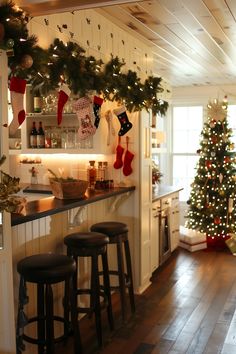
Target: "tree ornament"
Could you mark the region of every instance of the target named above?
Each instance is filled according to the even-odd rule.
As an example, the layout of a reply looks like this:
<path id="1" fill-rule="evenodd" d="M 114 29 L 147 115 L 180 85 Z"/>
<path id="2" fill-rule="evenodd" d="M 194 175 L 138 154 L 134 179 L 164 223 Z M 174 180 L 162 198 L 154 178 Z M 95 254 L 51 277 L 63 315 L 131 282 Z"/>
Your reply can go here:
<path id="1" fill-rule="evenodd" d="M 223 180 L 223 174 L 221 172 L 219 175 L 219 180 L 221 184 Z"/>
<path id="2" fill-rule="evenodd" d="M 229 198 L 228 203 L 228 212 L 231 213 L 232 213 L 233 209 L 233 202 L 234 202 L 233 198 Z"/>
<path id="3" fill-rule="evenodd" d="M 122 136 L 126 134 L 132 127 L 132 123 L 131 122 L 130 123 L 126 112 L 126 108 L 123 106 L 122 106 L 118 108 L 113 110 L 113 111 L 116 115 L 117 116 L 119 121 L 121 125 L 121 127 L 118 133 L 119 136 Z"/>
<path id="4" fill-rule="evenodd" d="M 216 98 L 213 102 L 209 102 L 207 106 L 208 110 L 208 115 L 209 117 L 213 117 L 216 122 L 218 121 L 222 121 L 226 118 L 227 114 L 227 106 L 226 102 L 220 103 Z"/>
<path id="5" fill-rule="evenodd" d="M 221 189 L 220 191 L 219 189 L 219 194 L 220 196 L 224 196 L 225 195 L 225 191 Z"/>
<path id="6" fill-rule="evenodd" d="M 219 216 L 216 216 L 214 219 L 214 224 L 219 225 L 221 222 L 221 220 Z"/>
<path id="7" fill-rule="evenodd" d="M 210 169 L 212 165 L 211 161 L 207 160 L 205 163 L 205 166 L 209 169 Z"/>
<path id="8" fill-rule="evenodd" d="M 211 120 L 211 122 L 209 124 L 210 128 L 214 128 L 216 124 L 216 121 L 215 120 Z"/>
<path id="9" fill-rule="evenodd" d="M 23 103 L 26 85 L 26 80 L 16 77 L 12 77 L 10 83 L 11 102 L 13 114 L 13 118 L 11 123 L 10 124 L 9 128 L 10 136 L 14 135 L 21 124 L 24 122 L 25 118 L 25 114 L 24 105 Z"/>
<path id="10" fill-rule="evenodd" d="M 230 157 L 229 156 L 225 156 L 224 161 L 225 163 L 229 163 L 230 161 Z"/>
<path id="11" fill-rule="evenodd" d="M 212 158 L 213 157 L 217 156 L 216 155 L 216 154 L 213 150 L 211 153 Z"/>
<path id="12" fill-rule="evenodd" d="M 218 141 L 218 137 L 216 136 L 212 136 L 211 141 L 212 139 L 213 144 L 216 144 Z"/>
<path id="13" fill-rule="evenodd" d="M 14 46 L 14 40 L 13 39 L 9 39 L 6 41 L 6 45 L 7 49 L 12 49 Z"/>
<path id="14" fill-rule="evenodd" d="M 227 142 L 228 141 L 228 137 L 225 133 L 222 138 L 223 142 Z"/>
<path id="15" fill-rule="evenodd" d="M 21 67 L 25 69 L 27 69 L 31 68 L 31 67 L 33 64 L 33 58 L 31 57 L 32 56 L 27 54 L 23 56 L 21 62 Z"/>

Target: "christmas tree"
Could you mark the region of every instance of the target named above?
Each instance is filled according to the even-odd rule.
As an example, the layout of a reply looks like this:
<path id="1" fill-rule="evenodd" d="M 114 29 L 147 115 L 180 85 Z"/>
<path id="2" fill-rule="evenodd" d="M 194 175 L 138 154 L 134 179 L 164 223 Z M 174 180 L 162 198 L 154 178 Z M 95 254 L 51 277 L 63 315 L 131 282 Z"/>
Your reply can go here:
<path id="1" fill-rule="evenodd" d="M 221 240 L 221 242 L 227 239 L 230 233 L 234 233 L 236 228 L 235 198 L 235 158 L 234 145 L 231 141 L 232 131 L 228 126 L 227 115 L 227 98 L 222 101 L 215 100 L 207 105 L 207 121 L 204 125 L 201 135 L 200 149 L 197 151 L 200 156 L 196 168 L 196 174 L 191 187 L 190 199 L 186 202 L 189 206 L 187 217 L 186 227 L 207 234 L 208 245 Z"/>

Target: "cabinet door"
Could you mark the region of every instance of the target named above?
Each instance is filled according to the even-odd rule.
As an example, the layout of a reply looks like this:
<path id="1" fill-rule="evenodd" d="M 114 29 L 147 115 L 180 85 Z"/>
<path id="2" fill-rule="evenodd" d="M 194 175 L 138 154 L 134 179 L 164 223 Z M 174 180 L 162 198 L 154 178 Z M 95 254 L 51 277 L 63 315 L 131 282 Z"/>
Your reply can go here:
<path id="1" fill-rule="evenodd" d="M 151 270 L 152 272 L 159 267 L 159 243 L 160 223 L 160 202 L 157 203 L 153 203 L 152 207 L 152 211 L 151 230 Z"/>
<path id="2" fill-rule="evenodd" d="M 170 229 L 171 247 L 171 251 L 173 251 L 178 247 L 179 241 L 179 197 L 178 193 L 176 193 L 172 196 L 171 200 L 170 217 Z"/>
<path id="3" fill-rule="evenodd" d="M 141 287 L 146 288 L 150 283 L 150 279 L 152 271 L 151 268 L 151 230 L 152 208 L 152 188 L 151 177 L 152 173 L 151 158 L 151 138 L 150 117 L 147 112 L 142 112 L 142 117 L 140 117 L 140 149 L 141 147 L 140 156 L 140 254 L 141 276 L 140 283 L 141 281 Z"/>

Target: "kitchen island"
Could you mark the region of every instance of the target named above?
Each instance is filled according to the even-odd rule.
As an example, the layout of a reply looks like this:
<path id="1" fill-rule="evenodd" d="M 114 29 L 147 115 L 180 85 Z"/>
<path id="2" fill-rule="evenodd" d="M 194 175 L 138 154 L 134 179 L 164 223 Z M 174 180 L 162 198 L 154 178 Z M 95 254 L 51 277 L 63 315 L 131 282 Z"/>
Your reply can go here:
<path id="1" fill-rule="evenodd" d="M 24 210 L 22 214 L 12 214 L 11 219 L 11 225 L 13 226 L 38 219 L 47 216 L 52 215 L 72 209 L 79 207 L 85 206 L 95 202 L 104 200 L 108 198 L 120 196 L 129 192 L 134 191 L 135 187 L 131 186 L 132 187 L 116 187 L 111 189 L 101 190 L 95 190 L 87 189 L 87 190 L 83 198 L 79 199 L 67 199 L 61 200 L 56 198 L 52 196 L 40 195 L 40 199 L 27 202 Z M 27 193 L 24 193 L 27 200 Z"/>
<path id="2" fill-rule="evenodd" d="M 19 277 L 16 268 L 18 261 L 28 256 L 39 253 L 53 253 L 66 254 L 66 248 L 64 244 L 64 237 L 70 233 L 75 232 L 87 232 L 93 223 L 104 221 L 120 221 L 128 224 L 132 259 L 134 259 L 135 236 L 134 227 L 135 222 L 134 213 L 134 196 L 135 186 L 129 187 L 116 187 L 112 189 L 102 190 L 88 190 L 83 198 L 70 200 L 61 200 L 51 196 L 40 194 L 38 200 L 32 200 L 37 194 L 22 194 L 22 196 L 28 198 L 25 208 L 22 214 L 11 214 L 12 234 L 13 282 L 15 317 L 17 313 Z M 28 295 L 31 301 L 30 306 L 25 306 L 27 316 L 30 317 L 34 314 L 35 305 L 36 291 L 34 284 L 28 284 L 27 289 Z M 85 259 L 80 262 L 80 278 L 85 286 L 89 282 L 90 266 L 90 259 Z M 63 288 L 58 284 L 56 291 L 56 299 L 54 304 L 55 312 L 59 315 L 63 314 L 63 309 L 61 300 L 63 297 Z M 116 250 L 111 246 L 108 253 L 109 263 L 111 267 L 115 267 L 116 259 L 115 254 Z M 32 354 L 36 353 L 36 349 L 34 345 L 27 343 L 25 354 Z M 34 329 L 32 329 L 32 334 L 34 337 Z"/>

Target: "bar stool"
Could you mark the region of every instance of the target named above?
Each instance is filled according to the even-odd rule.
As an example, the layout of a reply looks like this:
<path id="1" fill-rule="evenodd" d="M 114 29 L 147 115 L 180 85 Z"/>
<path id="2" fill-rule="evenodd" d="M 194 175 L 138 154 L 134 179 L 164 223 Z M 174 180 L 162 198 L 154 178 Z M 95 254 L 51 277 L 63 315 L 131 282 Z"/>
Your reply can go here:
<path id="1" fill-rule="evenodd" d="M 71 324 L 69 321 L 69 305 L 71 302 L 72 325 L 74 336 L 74 352 L 77 354 L 81 353 L 81 343 L 78 323 L 75 316 L 76 311 L 75 304 L 75 297 L 70 289 L 71 285 L 72 277 L 76 269 L 76 264 L 70 257 L 63 255 L 47 253 L 48 254 L 38 254 L 27 257 L 19 261 L 17 265 L 17 270 L 20 275 L 19 298 L 16 336 L 17 348 L 17 353 L 21 353 L 25 348 L 24 341 L 38 345 L 38 354 L 54 354 L 54 344 L 66 340 L 71 332 Z M 65 285 L 64 308 L 64 317 L 54 315 L 53 304 L 53 294 L 52 285 L 63 281 Z M 37 315 L 28 319 L 24 312 L 24 307 L 29 301 L 27 294 L 26 283 L 28 282 L 37 284 Z M 37 326 L 37 333 L 36 338 L 30 337 L 24 333 L 24 328 L 36 321 Z M 54 322 L 63 323 L 64 329 L 63 334 L 55 338 L 54 333 Z"/>
<path id="2" fill-rule="evenodd" d="M 104 234 L 92 232 L 78 232 L 67 235 L 64 239 L 64 242 L 67 247 L 67 252 L 68 256 L 72 256 L 76 264 L 76 271 L 73 277 L 73 289 L 76 295 L 76 300 L 78 300 L 78 296 L 85 294 L 89 295 L 90 303 L 89 307 L 79 307 L 77 301 L 77 314 L 81 313 L 85 313 L 90 315 L 94 313 L 95 317 L 95 321 L 98 344 L 101 348 L 103 341 L 102 335 L 101 314 L 101 304 L 100 297 L 104 297 L 104 305 L 106 306 L 109 325 L 111 330 L 113 330 L 114 326 L 111 301 L 109 277 L 108 271 L 107 250 L 107 245 L 109 241 L 108 237 Z M 90 288 L 79 288 L 78 283 L 79 272 L 78 265 L 78 261 L 79 257 L 91 257 L 91 279 Z M 103 277 L 103 287 L 100 286 L 98 263 L 99 255 L 102 259 Z"/>
<path id="3" fill-rule="evenodd" d="M 126 306 L 126 289 L 128 289 L 129 295 L 130 304 L 132 313 L 136 312 L 135 311 L 135 305 L 133 283 L 132 271 L 130 251 L 129 243 L 128 238 L 128 228 L 126 224 L 118 222 L 108 221 L 110 222 L 103 222 L 92 225 L 90 230 L 93 232 L 101 232 L 109 237 L 109 244 L 115 244 L 117 251 L 117 270 L 109 270 L 109 274 L 112 275 L 118 276 L 118 286 L 111 286 L 111 290 L 118 290 L 120 294 L 121 305 L 122 319 L 125 320 L 127 315 Z M 122 245 L 124 245 L 125 255 L 125 260 L 124 258 L 123 249 Z M 124 263 L 126 263 L 126 272 L 125 267 Z"/>

